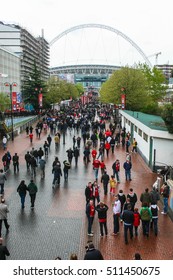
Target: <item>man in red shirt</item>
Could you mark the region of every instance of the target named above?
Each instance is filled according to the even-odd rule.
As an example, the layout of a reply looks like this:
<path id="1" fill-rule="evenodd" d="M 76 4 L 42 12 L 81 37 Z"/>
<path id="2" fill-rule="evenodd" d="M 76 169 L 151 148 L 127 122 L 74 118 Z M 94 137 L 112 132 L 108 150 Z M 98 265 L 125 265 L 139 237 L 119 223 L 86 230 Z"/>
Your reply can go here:
<path id="1" fill-rule="evenodd" d="M 93 162 L 95 160 L 97 153 L 97 152 L 94 148 L 91 153 L 93 158 Z"/>
<path id="2" fill-rule="evenodd" d="M 29 134 L 30 142 L 31 144 L 33 140 L 33 133 L 31 133 Z"/>
<path id="3" fill-rule="evenodd" d="M 110 143 L 107 141 L 105 144 L 105 149 L 107 154 L 107 158 L 109 154 L 109 151 L 111 147 Z"/>
<path id="4" fill-rule="evenodd" d="M 90 200 L 86 207 L 86 213 L 88 220 L 88 236 L 93 236 L 93 235 L 92 231 L 91 231 L 94 218 L 95 212 L 94 201 L 92 200 Z"/>
<path id="5" fill-rule="evenodd" d="M 93 167 L 95 174 L 95 180 L 99 179 L 98 178 L 98 174 L 100 165 L 100 161 L 97 159 L 96 158 L 93 162 Z"/>

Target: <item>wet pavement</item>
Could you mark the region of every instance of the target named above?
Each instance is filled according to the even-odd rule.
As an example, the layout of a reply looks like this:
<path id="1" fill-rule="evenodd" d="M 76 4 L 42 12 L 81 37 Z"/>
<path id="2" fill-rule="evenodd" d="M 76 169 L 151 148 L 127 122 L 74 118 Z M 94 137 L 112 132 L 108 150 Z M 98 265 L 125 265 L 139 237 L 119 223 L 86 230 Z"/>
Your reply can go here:
<path id="1" fill-rule="evenodd" d="M 85 187 L 88 182 L 94 180 L 94 174 L 91 162 L 85 167 L 83 163 L 83 143 L 81 141 L 80 156 L 77 168 L 73 158 L 72 167 L 69 172 L 69 177 L 68 182 L 64 182 L 64 178 L 61 176 L 61 184 L 59 188 L 52 189 L 52 163 L 56 154 L 61 162 L 66 159 L 66 150 L 72 146 L 72 138 L 75 133 L 68 130 L 66 136 L 65 145 L 61 142 L 59 150 L 55 152 L 54 142 L 51 146 L 51 150 L 46 163 L 46 174 L 45 179 L 41 179 L 39 167 L 37 170 L 37 175 L 35 179 L 38 189 L 34 211 L 30 207 L 30 199 L 28 193 L 27 195 L 24 210 L 21 209 L 20 198 L 16 190 L 21 180 L 25 180 L 27 185 L 31 178 L 31 174 L 26 170 L 26 166 L 24 158 L 26 151 L 30 151 L 32 147 L 37 148 L 42 147 L 44 142 L 47 138 L 47 134 L 42 133 L 40 141 L 34 136 L 33 146 L 24 132 L 16 137 L 13 142 L 8 142 L 8 149 L 13 156 L 16 151 L 20 158 L 20 170 L 18 174 L 14 174 L 12 164 L 7 177 L 7 181 L 5 185 L 5 198 L 10 211 L 8 215 L 8 220 L 11 227 L 7 235 L 3 224 L 2 235 L 10 252 L 8 259 L 13 260 L 21 259 L 26 260 L 52 260 L 59 256 L 63 259 L 69 259 L 70 253 L 76 253 L 79 259 L 84 259 L 85 247 L 88 240 L 93 240 L 96 248 L 100 249 L 105 259 L 132 259 L 135 252 L 141 253 L 143 259 L 160 260 L 169 260 L 173 259 L 173 225 L 170 216 L 160 215 L 163 208 L 161 202 L 159 202 L 159 232 L 157 238 L 152 231 L 148 239 L 142 235 L 141 224 L 139 230 L 139 235 L 130 240 L 128 245 L 124 244 L 123 224 L 120 225 L 120 233 L 116 236 L 112 236 L 113 228 L 112 203 L 113 199 L 110 194 L 104 196 L 103 188 L 100 182 L 100 172 L 99 175 L 99 182 L 101 186 L 101 200 L 105 202 L 109 207 L 108 214 L 108 236 L 101 238 L 99 228 L 98 219 L 96 214 L 93 227 L 94 236 L 88 238 L 87 233 L 87 221 L 85 213 Z M 126 195 L 131 186 L 139 197 L 146 187 L 150 188 L 156 179 L 156 174 L 152 173 L 138 154 L 132 154 L 132 182 L 126 182 L 122 165 L 125 160 L 125 150 L 121 147 L 115 149 L 115 155 L 110 154 L 108 158 L 105 155 L 105 163 L 110 176 L 112 173 L 112 164 L 117 157 L 121 163 L 120 179 L 121 181 L 116 190 L 122 189 Z M 0 159 L 5 152 L 0 147 Z M 140 209 L 141 204 L 138 200 L 137 205 Z"/>

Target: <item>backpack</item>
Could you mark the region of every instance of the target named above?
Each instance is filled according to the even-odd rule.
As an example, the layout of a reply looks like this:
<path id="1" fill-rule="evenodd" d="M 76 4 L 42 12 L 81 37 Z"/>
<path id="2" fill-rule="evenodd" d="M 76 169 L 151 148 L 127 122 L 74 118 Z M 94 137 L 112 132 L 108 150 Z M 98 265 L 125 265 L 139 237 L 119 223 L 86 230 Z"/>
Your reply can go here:
<path id="1" fill-rule="evenodd" d="M 142 208 L 141 215 L 141 220 L 146 221 L 150 221 L 151 218 L 150 213 L 148 208 Z"/>

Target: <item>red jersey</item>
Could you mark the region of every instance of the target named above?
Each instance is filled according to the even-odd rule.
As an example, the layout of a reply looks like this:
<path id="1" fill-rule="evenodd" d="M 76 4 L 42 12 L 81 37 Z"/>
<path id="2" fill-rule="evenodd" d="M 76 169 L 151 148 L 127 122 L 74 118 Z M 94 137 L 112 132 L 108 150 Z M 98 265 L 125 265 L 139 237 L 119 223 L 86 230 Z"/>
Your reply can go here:
<path id="1" fill-rule="evenodd" d="M 90 205 L 90 217 L 94 217 L 95 212 L 95 208 L 94 205 Z"/>
<path id="2" fill-rule="evenodd" d="M 97 151 L 96 150 L 92 150 L 92 157 L 95 158 L 97 154 Z"/>
<path id="3" fill-rule="evenodd" d="M 106 142 L 108 143 L 105 143 L 105 149 L 108 150 L 109 150 L 111 146 L 110 143 Z"/>
<path id="4" fill-rule="evenodd" d="M 104 162 L 100 162 L 100 168 L 103 169 L 106 167 Z"/>
<path id="5" fill-rule="evenodd" d="M 95 168 L 99 168 L 100 164 L 100 161 L 97 159 L 96 158 L 93 162 L 93 167 Z"/>

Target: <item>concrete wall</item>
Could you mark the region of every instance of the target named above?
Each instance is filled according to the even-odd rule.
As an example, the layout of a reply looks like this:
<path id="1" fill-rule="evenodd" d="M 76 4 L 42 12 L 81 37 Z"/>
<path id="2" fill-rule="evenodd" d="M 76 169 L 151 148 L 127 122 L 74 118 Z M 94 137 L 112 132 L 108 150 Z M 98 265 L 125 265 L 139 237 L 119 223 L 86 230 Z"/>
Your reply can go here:
<path id="1" fill-rule="evenodd" d="M 157 150 L 156 151 L 156 165 L 160 165 L 160 163 L 161 163 L 173 166 L 173 141 L 168 139 L 154 138 L 153 139 L 153 149 Z"/>

